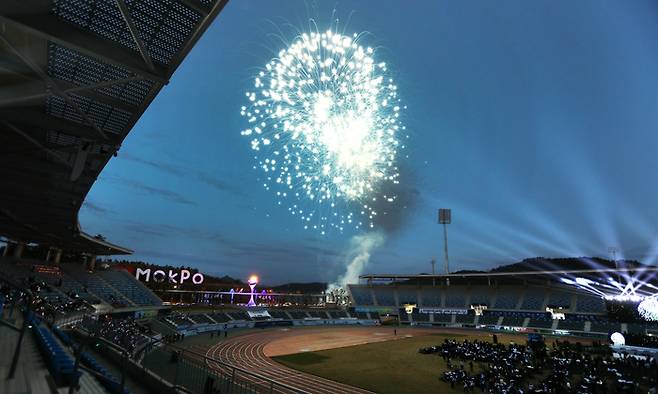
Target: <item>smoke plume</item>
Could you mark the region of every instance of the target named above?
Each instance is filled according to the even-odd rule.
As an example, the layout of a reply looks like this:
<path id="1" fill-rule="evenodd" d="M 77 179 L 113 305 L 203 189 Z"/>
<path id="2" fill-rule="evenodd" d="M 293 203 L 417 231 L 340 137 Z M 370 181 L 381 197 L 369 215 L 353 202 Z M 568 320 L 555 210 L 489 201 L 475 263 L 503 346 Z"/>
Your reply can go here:
<path id="1" fill-rule="evenodd" d="M 358 283 L 359 277 L 368 263 L 372 252 L 375 248 L 383 244 L 385 237 L 383 232 L 379 231 L 372 232 L 353 236 L 350 241 L 350 245 L 346 259 L 348 262 L 345 273 L 337 279 L 337 281 L 329 286 L 329 290 L 337 288 L 346 288 L 346 284 L 353 284 Z"/>

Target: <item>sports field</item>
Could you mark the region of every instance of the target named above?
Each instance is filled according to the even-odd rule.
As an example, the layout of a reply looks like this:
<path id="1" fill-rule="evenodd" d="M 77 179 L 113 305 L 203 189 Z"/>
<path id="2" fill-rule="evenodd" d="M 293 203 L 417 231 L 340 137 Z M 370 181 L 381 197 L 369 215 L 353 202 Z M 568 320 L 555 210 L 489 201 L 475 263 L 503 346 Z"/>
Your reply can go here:
<path id="1" fill-rule="evenodd" d="M 411 393 L 448 392 L 463 393 L 462 387 L 451 388 L 449 384 L 442 382 L 440 377 L 447 367 L 443 359 L 435 355 L 425 355 L 418 353 L 418 348 L 441 344 L 446 338 L 460 340 L 467 339 L 492 340 L 491 334 L 485 332 L 479 333 L 466 333 L 446 332 L 405 338 L 312 352 L 307 352 L 273 357 L 274 360 L 287 366 L 298 370 L 379 393 Z M 498 335 L 500 342 L 507 343 L 514 341 L 524 344 L 525 336 Z M 480 368 L 476 365 L 475 372 Z"/>
<path id="2" fill-rule="evenodd" d="M 208 334 L 184 340 L 188 359 L 199 359 L 204 366 L 221 371 L 222 367 L 217 362 L 231 365 L 249 371 L 252 375 L 241 375 L 240 379 L 267 392 L 286 394 L 302 391 L 321 394 L 348 393 L 352 394 L 387 393 L 463 392 L 461 387 L 453 388 L 439 379 L 447 368 L 443 359 L 435 354 L 427 355 L 418 353 L 418 348 L 441 344 L 445 339 L 493 341 L 492 332 L 449 328 L 395 327 L 390 326 L 343 326 L 339 327 L 279 327 L 231 332 L 228 338 L 212 338 Z M 499 342 L 507 344 L 511 342 L 526 343 L 527 334 L 498 334 Z M 473 373 L 479 372 L 482 366 L 475 362 Z M 591 344 L 591 340 L 577 339 L 585 345 Z M 544 378 L 537 374 L 536 379 Z"/>

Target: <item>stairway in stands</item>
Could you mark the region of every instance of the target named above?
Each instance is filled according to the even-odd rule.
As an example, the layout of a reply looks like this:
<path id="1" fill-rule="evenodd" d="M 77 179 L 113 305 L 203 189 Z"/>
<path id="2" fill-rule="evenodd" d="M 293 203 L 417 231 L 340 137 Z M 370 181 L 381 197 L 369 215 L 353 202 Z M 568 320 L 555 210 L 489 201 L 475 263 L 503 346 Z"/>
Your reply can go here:
<path id="1" fill-rule="evenodd" d="M 19 336 L 19 331 L 11 328 L 3 324 L 0 324 L 0 362 L 0 392 L 21 394 L 25 393 L 44 394 L 49 394 L 51 391 L 47 380 L 49 373 L 45 366 L 32 333 L 28 330 L 24 336 L 20 351 L 20 358 L 13 379 L 6 379 L 10 370 L 12 359 Z"/>

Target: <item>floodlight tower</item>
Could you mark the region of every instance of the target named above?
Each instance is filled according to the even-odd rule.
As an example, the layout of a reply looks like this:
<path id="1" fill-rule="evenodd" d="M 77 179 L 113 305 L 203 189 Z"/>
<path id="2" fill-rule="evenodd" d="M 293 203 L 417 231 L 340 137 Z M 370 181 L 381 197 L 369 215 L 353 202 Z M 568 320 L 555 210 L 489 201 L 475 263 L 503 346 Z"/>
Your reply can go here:
<path id="1" fill-rule="evenodd" d="M 621 283 L 621 275 L 619 271 L 619 267 L 617 258 L 616 257 L 617 251 L 618 253 L 618 248 L 613 246 L 612 246 L 608 248 L 608 252 L 612 255 L 612 259 L 615 265 L 616 272 L 618 277 L 618 282 Z"/>
<path id="2" fill-rule="evenodd" d="M 435 286 L 436 282 L 435 284 L 436 277 L 435 279 L 435 271 L 436 259 L 433 257 L 431 261 L 432 271 L 432 286 Z"/>
<path id="3" fill-rule="evenodd" d="M 451 223 L 451 209 L 440 208 L 438 211 L 438 223 L 443 225 L 444 245 L 444 270 L 446 275 L 450 274 L 449 273 L 448 244 L 447 231 L 447 225 Z"/>

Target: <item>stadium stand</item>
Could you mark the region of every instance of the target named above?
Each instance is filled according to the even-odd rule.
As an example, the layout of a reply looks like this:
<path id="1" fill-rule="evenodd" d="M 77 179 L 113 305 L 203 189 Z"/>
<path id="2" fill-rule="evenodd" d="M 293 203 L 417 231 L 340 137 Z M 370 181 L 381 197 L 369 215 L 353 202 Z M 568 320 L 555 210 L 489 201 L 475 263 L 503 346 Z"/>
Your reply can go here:
<path id="1" fill-rule="evenodd" d="M 558 320 L 558 323 L 557 328 L 562 330 L 575 331 L 584 331 L 585 322 L 576 319 L 570 318 L 562 320 Z"/>
<path id="2" fill-rule="evenodd" d="M 350 285 L 348 287 L 350 291 L 351 297 L 354 301 L 356 305 L 373 305 L 372 295 L 369 287 Z"/>
<path id="3" fill-rule="evenodd" d="M 326 319 L 328 318 L 327 314 L 323 311 L 312 310 L 307 313 L 313 318 L 317 318 Z"/>
<path id="4" fill-rule="evenodd" d="M 104 270 L 96 271 L 97 275 L 111 286 L 119 291 L 134 304 L 138 306 L 157 306 L 162 305 L 162 301 L 149 289 L 140 282 L 134 278 L 131 274 L 124 270 L 114 270 Z"/>
<path id="5" fill-rule="evenodd" d="M 434 324 L 435 323 L 442 323 L 447 324 L 452 322 L 453 316 L 452 314 L 432 314 Z M 417 321 L 415 317 L 414 315 L 414 321 Z M 420 314 L 423 315 L 425 314 Z"/>
<path id="6" fill-rule="evenodd" d="M 527 314 L 522 312 L 508 311 L 503 312 L 498 312 L 503 318 L 502 324 L 508 326 L 518 327 L 522 327 L 524 322 L 527 317 Z"/>
<path id="7" fill-rule="evenodd" d="M 398 313 L 399 315 L 399 321 L 402 322 L 409 322 L 409 316 L 404 308 L 400 308 Z"/>
<path id="8" fill-rule="evenodd" d="M 601 333 L 606 334 L 614 332 L 621 332 L 621 323 L 610 322 L 601 320 L 591 322 L 590 331 L 591 332 Z"/>
<path id="9" fill-rule="evenodd" d="M 468 325 L 473 325 L 475 316 L 471 314 L 459 314 L 455 315 L 455 322 L 458 323 Z"/>
<path id="10" fill-rule="evenodd" d="M 421 296 L 421 306 L 426 307 L 441 307 L 442 302 L 441 299 L 441 294 L 437 288 L 422 288 L 420 292 Z"/>
<path id="11" fill-rule="evenodd" d="M 471 290 L 470 304 L 491 305 L 491 301 L 490 297 L 491 289 L 480 287 L 476 287 Z"/>
<path id="12" fill-rule="evenodd" d="M 528 323 L 528 327 L 537 328 L 550 329 L 553 324 L 553 320 L 551 317 L 550 313 L 537 313 L 530 317 Z"/>
<path id="13" fill-rule="evenodd" d="M 497 295 L 494 306 L 495 309 L 505 309 L 509 310 L 512 309 L 516 309 L 516 306 L 519 299 L 519 289 L 507 288 L 498 288 L 497 291 Z"/>
<path id="14" fill-rule="evenodd" d="M 411 316 L 413 321 L 416 322 L 429 322 L 430 320 L 430 315 L 425 313 L 418 313 L 415 311 L 414 311 Z"/>
<path id="15" fill-rule="evenodd" d="M 356 316 L 358 320 L 359 319 L 366 320 L 371 318 L 368 312 L 356 312 Z"/>
<path id="16" fill-rule="evenodd" d="M 465 308 L 465 298 L 464 293 L 459 292 L 447 291 L 445 298 L 445 307 L 450 308 Z"/>
<path id="17" fill-rule="evenodd" d="M 289 314 L 293 319 L 305 319 L 309 317 L 308 313 L 304 311 L 290 311 Z"/>
<path id="18" fill-rule="evenodd" d="M 486 313 L 484 315 L 480 316 L 479 320 L 479 324 L 486 325 L 495 325 L 497 324 L 500 317 L 498 314 Z"/>
<path id="19" fill-rule="evenodd" d="M 83 287 L 83 292 L 88 292 L 93 294 L 109 304 L 115 306 L 120 307 L 135 306 L 135 304 L 126 297 L 121 294 L 118 290 L 111 286 L 97 275 L 95 275 L 86 271 L 85 267 L 79 264 L 70 263 L 68 264 L 62 264 L 62 270 L 69 276 L 81 283 Z"/>
<path id="20" fill-rule="evenodd" d="M 627 325 L 626 332 L 632 334 L 639 334 L 643 335 L 646 334 L 646 326 L 645 324 L 637 323 L 628 323 Z"/>
<path id="21" fill-rule="evenodd" d="M 274 310 L 270 310 L 269 312 L 272 317 L 276 319 L 291 319 L 289 315 L 284 311 Z"/>
<path id="22" fill-rule="evenodd" d="M 148 343 L 151 338 L 146 334 L 150 334 L 150 329 L 137 324 L 133 318 L 114 318 L 111 316 L 106 316 L 96 317 L 86 316 L 79 325 L 88 332 L 104 338 L 120 347 L 131 354 L 140 349 Z"/>
<path id="23" fill-rule="evenodd" d="M 377 301 L 377 305 L 382 306 L 394 306 L 396 305 L 393 292 L 394 289 L 380 288 L 374 288 L 373 293 Z"/>
<path id="24" fill-rule="evenodd" d="M 34 328 L 35 336 L 41 352 L 44 358 L 46 365 L 58 386 L 69 386 L 76 383 L 80 374 L 74 367 L 74 359 L 65 350 L 55 338 L 51 332 L 47 327 L 41 325 L 41 321 L 32 314 L 28 314 L 26 318 Z"/>
<path id="25" fill-rule="evenodd" d="M 543 289 L 537 289 L 529 288 L 525 290 L 524 295 L 523 301 L 521 307 L 522 310 L 534 310 L 538 311 L 541 310 L 544 302 L 545 292 Z"/>
<path id="26" fill-rule="evenodd" d="M 563 292 L 564 291 L 558 291 L 554 290 L 549 293 L 549 298 L 546 306 L 556 307 L 560 307 L 568 309 L 571 308 L 571 304 L 572 294 Z"/>
<path id="27" fill-rule="evenodd" d="M 400 306 L 405 304 L 418 305 L 417 288 L 400 287 L 398 289 L 398 297 Z"/>
<path id="28" fill-rule="evenodd" d="M 347 318 L 349 317 L 347 313 L 344 311 L 338 310 L 340 311 L 328 311 L 327 313 L 329 314 L 330 318 L 337 319 L 343 318 Z"/>
<path id="29" fill-rule="evenodd" d="M 52 267 L 48 274 L 39 271 L 45 266 L 25 261 L 15 261 L 7 259 L 3 259 L 0 276 L 15 282 L 29 286 L 33 284 L 38 284 L 40 288 L 39 294 L 41 298 L 51 304 L 53 310 L 64 314 L 76 311 L 81 312 L 93 309 L 91 305 L 102 301 L 117 307 L 153 306 L 162 306 L 162 301 L 150 290 L 125 271 L 99 271 L 91 272 L 85 269 L 83 265 L 72 263 L 64 263 L 57 267 Z M 81 304 L 80 300 L 86 301 Z"/>
<path id="30" fill-rule="evenodd" d="M 578 295 L 576 301 L 576 312 L 593 313 L 605 313 L 606 309 L 604 300 L 600 297 L 596 297 L 588 295 Z"/>

